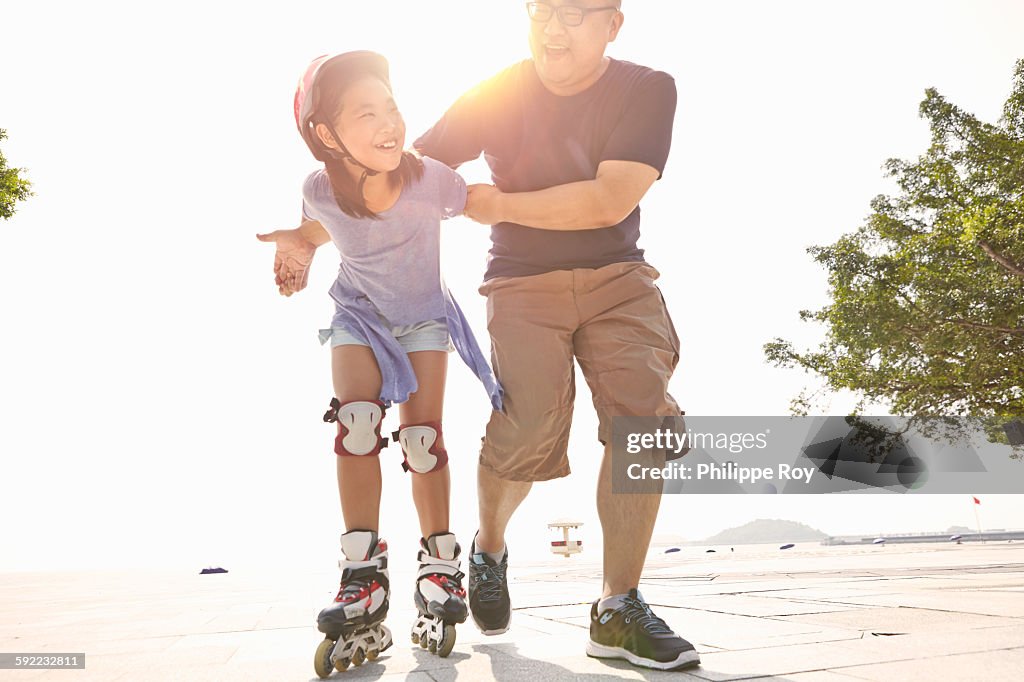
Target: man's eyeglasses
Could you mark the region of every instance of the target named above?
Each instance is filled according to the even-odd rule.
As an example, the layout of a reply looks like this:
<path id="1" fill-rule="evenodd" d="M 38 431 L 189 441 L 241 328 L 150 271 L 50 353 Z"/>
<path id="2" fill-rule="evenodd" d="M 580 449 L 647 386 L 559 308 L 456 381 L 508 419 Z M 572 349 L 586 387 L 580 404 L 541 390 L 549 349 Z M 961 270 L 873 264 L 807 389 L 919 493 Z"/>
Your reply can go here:
<path id="1" fill-rule="evenodd" d="M 553 14 L 557 14 L 559 22 L 565 27 L 576 27 L 581 25 L 587 15 L 596 12 L 611 10 L 618 10 L 618 7 L 610 6 L 587 8 L 568 5 L 554 6 L 550 4 L 541 2 L 528 2 L 526 6 L 531 20 L 538 22 L 549 22 Z"/>

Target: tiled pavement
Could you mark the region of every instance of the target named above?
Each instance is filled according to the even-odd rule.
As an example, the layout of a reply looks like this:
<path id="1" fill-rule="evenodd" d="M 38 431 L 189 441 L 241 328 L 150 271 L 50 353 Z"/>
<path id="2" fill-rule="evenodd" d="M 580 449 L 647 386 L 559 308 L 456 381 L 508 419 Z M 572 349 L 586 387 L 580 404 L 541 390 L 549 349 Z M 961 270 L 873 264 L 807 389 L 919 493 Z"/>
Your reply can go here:
<path id="1" fill-rule="evenodd" d="M 392 584 L 411 588 L 394 594 L 388 621 L 397 642 L 375 662 L 334 674 L 333 679 L 436 680 L 601 680 L 628 679 L 721 680 L 750 679 L 834 682 L 917 680 L 1024 680 L 1024 543 L 827 547 L 803 544 L 784 552 L 764 546 L 708 554 L 691 547 L 670 555 L 653 551 L 640 589 L 659 615 L 698 646 L 703 666 L 685 673 L 658 673 L 585 657 L 589 604 L 599 589 L 600 568 L 596 557 L 586 555 L 512 567 L 513 628 L 503 636 L 483 637 L 470 624 L 462 625 L 452 656 L 442 660 L 410 644 L 412 569 L 392 566 Z M 249 573 L 235 566 L 229 574 L 204 576 L 152 572 L 0 573 L 0 652 L 86 652 L 86 670 L 0 670 L 0 680 L 156 680 L 315 680 L 311 658 L 320 638 L 313 625 L 316 612 L 331 599 L 338 575 L 327 571 Z"/>

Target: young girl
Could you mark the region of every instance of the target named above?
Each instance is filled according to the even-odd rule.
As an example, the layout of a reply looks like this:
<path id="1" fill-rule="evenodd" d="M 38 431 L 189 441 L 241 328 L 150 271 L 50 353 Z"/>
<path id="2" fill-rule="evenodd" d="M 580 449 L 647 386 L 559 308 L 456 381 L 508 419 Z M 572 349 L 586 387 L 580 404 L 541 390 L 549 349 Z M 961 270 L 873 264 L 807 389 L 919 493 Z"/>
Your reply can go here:
<path id="1" fill-rule="evenodd" d="M 305 72 L 295 96 L 295 119 L 305 142 L 324 167 L 308 176 L 303 187 L 303 224 L 299 229 L 278 231 L 258 238 L 276 243 L 275 274 L 282 293 L 289 295 L 303 287 L 315 247 L 332 240 L 342 255 L 338 275 L 330 291 L 336 310 L 330 329 L 321 330 L 321 342 L 331 341 L 334 396 L 324 420 L 338 424 L 335 446 L 339 491 L 346 531 L 342 536 L 341 585 L 335 601 L 318 614 L 318 628 L 327 635 L 316 654 L 316 671 L 321 677 L 374 657 L 391 644 L 391 634 L 382 624 L 388 608 L 387 544 L 378 536 L 381 475 L 378 456 L 387 439 L 380 438 L 383 415 L 393 401 L 400 404 L 401 426 L 396 436 L 404 455 L 403 467 L 412 474 L 412 491 L 422 535 L 415 600 L 419 614 L 411 639 L 445 657 L 454 645 L 455 625 L 466 620 L 467 610 L 459 565 L 460 548 L 449 528 L 449 475 L 441 423 L 447 356 L 453 345 L 484 385 L 496 410 L 501 408 L 501 391 L 462 313 L 442 281 L 439 270 L 439 221 L 463 212 L 467 188 L 460 176 L 439 162 L 404 151 L 405 126 L 391 93 L 387 61 L 376 53 L 361 51 L 317 58 Z"/>

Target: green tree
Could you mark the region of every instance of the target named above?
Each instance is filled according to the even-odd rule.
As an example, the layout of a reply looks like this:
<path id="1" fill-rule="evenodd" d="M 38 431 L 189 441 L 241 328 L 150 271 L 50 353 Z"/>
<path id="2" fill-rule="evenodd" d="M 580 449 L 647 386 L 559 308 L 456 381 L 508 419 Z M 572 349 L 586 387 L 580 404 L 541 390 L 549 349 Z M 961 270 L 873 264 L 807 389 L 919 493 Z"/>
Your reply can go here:
<path id="1" fill-rule="evenodd" d="M 997 125 L 985 123 L 946 100 L 934 89 L 928 89 L 919 111 L 931 127 L 931 148 L 914 162 L 890 159 L 885 166 L 901 190 L 894 196 L 877 196 L 871 204 L 873 212 L 862 227 L 831 245 L 811 247 L 808 252 L 827 269 L 831 303 L 819 311 L 801 311 L 801 319 L 824 324 L 827 339 L 815 350 L 799 351 L 779 337 L 763 347 L 768 361 L 779 367 L 799 367 L 824 378 L 827 390 L 850 389 L 860 397 L 859 410 L 872 403 L 886 404 L 893 413 L 907 416 L 962 415 L 983 418 L 993 436 L 999 436 L 998 418 L 1024 414 L 1024 58 L 1016 63 L 1013 88 Z M 803 395 L 793 402 L 796 411 L 809 409 L 815 401 Z"/>
<path id="2" fill-rule="evenodd" d="M 24 173 L 26 169 L 8 168 L 6 159 L 0 151 L 0 218 L 8 219 L 14 215 L 16 201 L 23 201 L 32 195 L 30 182 L 19 175 Z M 0 128 L 0 141 L 7 138 L 6 131 Z"/>

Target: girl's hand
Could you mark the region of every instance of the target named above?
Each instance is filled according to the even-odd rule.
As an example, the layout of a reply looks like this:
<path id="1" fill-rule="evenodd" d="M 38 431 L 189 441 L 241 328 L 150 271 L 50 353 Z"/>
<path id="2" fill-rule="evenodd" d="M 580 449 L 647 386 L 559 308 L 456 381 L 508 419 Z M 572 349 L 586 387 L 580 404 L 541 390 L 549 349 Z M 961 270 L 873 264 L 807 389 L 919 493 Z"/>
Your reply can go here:
<path id="1" fill-rule="evenodd" d="M 263 242 L 271 242 L 276 244 L 274 263 L 275 284 L 279 287 L 279 294 L 289 296 L 307 286 L 310 267 L 317 245 L 311 242 L 297 229 L 288 230 L 277 230 L 267 234 L 257 234 L 257 239 Z"/>

